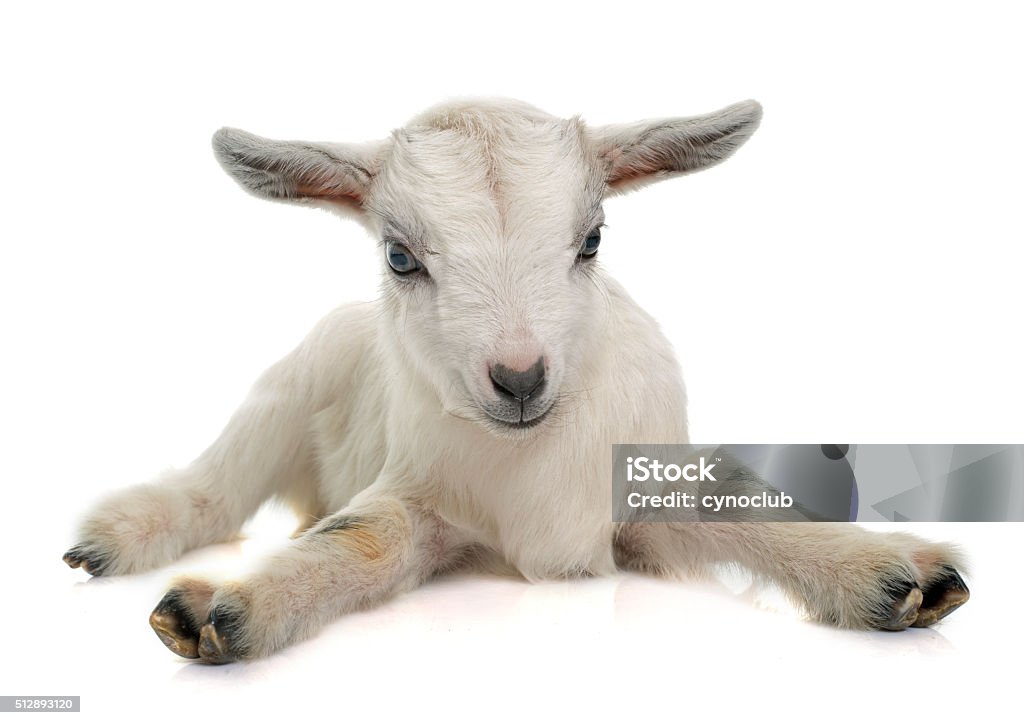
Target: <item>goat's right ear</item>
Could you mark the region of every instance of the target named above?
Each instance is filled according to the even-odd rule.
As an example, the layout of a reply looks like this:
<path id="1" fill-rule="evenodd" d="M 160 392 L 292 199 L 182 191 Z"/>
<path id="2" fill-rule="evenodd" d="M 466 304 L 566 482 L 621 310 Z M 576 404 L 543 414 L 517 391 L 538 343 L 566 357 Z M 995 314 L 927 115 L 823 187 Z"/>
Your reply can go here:
<path id="1" fill-rule="evenodd" d="M 264 138 L 235 128 L 222 128 L 214 134 L 212 142 L 215 155 L 221 165 L 245 190 L 258 197 L 271 200 L 312 203 L 320 202 L 352 211 L 358 210 L 367 195 L 374 176 L 379 167 L 384 142 L 361 144 L 314 143 L 294 141 L 280 141 Z"/>

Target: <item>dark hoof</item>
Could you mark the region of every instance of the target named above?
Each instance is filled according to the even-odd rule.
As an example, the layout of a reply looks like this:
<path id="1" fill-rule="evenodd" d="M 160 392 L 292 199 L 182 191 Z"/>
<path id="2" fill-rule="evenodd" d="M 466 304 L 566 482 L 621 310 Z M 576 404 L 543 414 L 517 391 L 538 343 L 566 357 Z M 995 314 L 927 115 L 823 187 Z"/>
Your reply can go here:
<path id="1" fill-rule="evenodd" d="M 924 598 L 922 591 L 915 586 L 902 596 L 897 598 L 892 607 L 889 619 L 880 625 L 880 629 L 891 631 L 901 631 L 912 625 L 917 618 Z"/>
<path id="2" fill-rule="evenodd" d="M 206 662 L 212 664 L 225 664 L 241 659 L 236 646 L 239 625 L 238 618 L 235 614 L 218 607 L 211 614 L 209 622 L 202 627 L 199 634 L 198 655 Z"/>
<path id="3" fill-rule="evenodd" d="M 970 593 L 964 581 L 955 569 L 947 568 L 940 577 L 926 586 L 920 610 L 916 620 L 912 626 L 917 627 L 927 627 L 934 624 L 954 611 L 968 601 Z"/>
<path id="4" fill-rule="evenodd" d="M 88 552 L 83 545 L 77 545 L 68 550 L 63 556 L 63 560 L 70 567 L 74 569 L 81 568 L 89 574 L 93 576 L 101 576 L 107 570 L 108 563 L 104 557 Z"/>
<path id="5" fill-rule="evenodd" d="M 182 602 L 180 592 L 172 589 L 164 597 L 151 614 L 149 620 L 150 624 L 162 642 L 173 652 L 184 658 L 193 659 L 200 658 L 199 645 L 200 633 Z"/>

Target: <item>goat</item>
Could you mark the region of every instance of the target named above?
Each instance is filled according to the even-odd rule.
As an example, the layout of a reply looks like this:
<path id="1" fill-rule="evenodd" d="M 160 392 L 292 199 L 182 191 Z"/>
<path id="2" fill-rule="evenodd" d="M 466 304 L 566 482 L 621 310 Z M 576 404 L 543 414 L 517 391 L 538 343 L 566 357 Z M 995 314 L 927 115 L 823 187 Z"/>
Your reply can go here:
<path id="1" fill-rule="evenodd" d="M 87 517 L 64 561 L 93 575 L 123 575 L 167 565 L 191 549 L 231 538 L 266 500 L 276 497 L 292 505 L 305 523 L 302 533 L 251 575 L 223 584 L 192 576 L 175 581 L 149 618 L 164 644 L 180 656 L 216 663 L 265 656 L 312 634 L 341 614 L 378 602 L 466 561 L 492 558 L 510 565 L 528 580 L 608 574 L 622 568 L 662 574 L 699 573 L 720 562 L 735 562 L 778 585 L 814 619 L 847 628 L 899 629 L 930 625 L 968 599 L 956 548 L 901 533 L 870 533 L 851 524 L 614 523 L 611 513 L 611 444 L 688 441 L 686 398 L 678 364 L 658 326 L 596 262 L 604 219 L 603 198 L 709 167 L 729 157 L 759 127 L 761 107 L 749 100 L 706 115 L 589 128 L 579 117 L 565 120 L 513 100 L 454 101 L 430 109 L 382 141 L 354 144 L 275 141 L 226 127 L 213 136 L 214 153 L 226 172 L 255 197 L 328 209 L 359 221 L 379 243 L 385 274 L 379 301 L 340 307 L 323 319 L 299 346 L 265 373 L 217 440 L 190 465 L 103 500 Z"/>

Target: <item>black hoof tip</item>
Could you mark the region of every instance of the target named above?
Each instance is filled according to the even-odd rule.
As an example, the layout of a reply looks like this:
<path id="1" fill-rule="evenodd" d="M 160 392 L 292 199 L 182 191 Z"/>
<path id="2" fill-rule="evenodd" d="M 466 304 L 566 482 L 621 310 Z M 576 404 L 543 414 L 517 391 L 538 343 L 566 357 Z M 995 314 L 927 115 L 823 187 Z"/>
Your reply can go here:
<path id="1" fill-rule="evenodd" d="M 947 616 L 967 602 L 970 597 L 970 592 L 966 584 L 958 572 L 951 567 L 946 567 L 938 578 L 927 585 L 924 592 L 924 596 L 919 615 L 913 626 L 918 627 L 925 627 L 930 626 Z"/>
<path id="2" fill-rule="evenodd" d="M 74 569 L 81 568 L 92 576 L 100 576 L 104 574 L 109 564 L 104 557 L 88 552 L 83 545 L 77 545 L 68 550 L 63 556 L 63 560 L 69 567 Z"/>
<path id="3" fill-rule="evenodd" d="M 163 598 L 152 612 L 149 619 L 150 624 L 163 644 L 180 656 L 190 659 L 195 659 L 199 657 L 198 650 L 199 632 L 182 602 L 178 591 L 172 589 Z"/>
<path id="4" fill-rule="evenodd" d="M 241 627 L 241 619 L 239 615 L 223 606 L 217 606 L 211 612 L 209 622 L 201 628 L 199 636 L 198 653 L 202 660 L 211 664 L 225 664 L 241 659 L 238 644 Z"/>

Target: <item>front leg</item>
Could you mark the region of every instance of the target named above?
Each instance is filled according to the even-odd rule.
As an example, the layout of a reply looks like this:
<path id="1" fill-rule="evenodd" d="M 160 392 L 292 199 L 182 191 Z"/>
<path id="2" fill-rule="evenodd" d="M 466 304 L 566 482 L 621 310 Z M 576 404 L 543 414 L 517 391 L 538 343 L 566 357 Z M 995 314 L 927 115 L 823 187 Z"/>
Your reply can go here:
<path id="1" fill-rule="evenodd" d="M 159 603 L 149 620 L 163 643 L 179 655 L 215 663 L 266 656 L 290 644 L 307 638 L 341 614 L 379 602 L 389 595 L 412 588 L 451 562 L 458 552 L 451 529 L 429 511 L 389 496 L 377 496 L 324 519 L 272 558 L 255 575 L 218 587 L 197 579 L 180 579 Z"/>
<path id="2" fill-rule="evenodd" d="M 305 441 L 311 410 L 302 374 L 293 354 L 266 373 L 214 443 L 190 466 L 164 475 L 160 480 L 116 492 L 95 506 L 79 527 L 77 544 L 64 554 L 64 561 L 73 568 L 83 567 L 90 575 L 119 575 L 135 573 L 166 565 L 192 549 L 230 539 L 267 499 L 283 492 L 288 484 L 301 478 L 309 457 Z"/>
<path id="3" fill-rule="evenodd" d="M 907 533 L 876 533 L 845 523 L 695 523 L 624 523 L 616 533 L 616 558 L 626 567 L 658 572 L 700 571 L 710 564 L 738 563 L 757 576 L 773 581 L 815 620 L 846 628 L 897 630 L 931 625 L 966 602 L 970 592 L 957 570 L 963 568 L 962 556 L 949 544 L 929 542 Z"/>
<path id="4" fill-rule="evenodd" d="M 345 381 L 350 379 L 360 362 L 373 318 L 363 306 L 348 306 L 335 311 L 318 324 L 300 346 L 265 372 L 215 442 L 192 465 L 164 476 L 158 481 L 120 491 L 96 505 L 79 528 L 77 544 L 64 554 L 64 560 L 74 568 L 82 567 L 92 575 L 123 575 L 165 566 L 189 550 L 232 538 L 265 501 L 275 495 L 287 499 L 315 500 L 313 455 L 309 433 L 312 417 L 326 406 L 344 398 Z"/>

